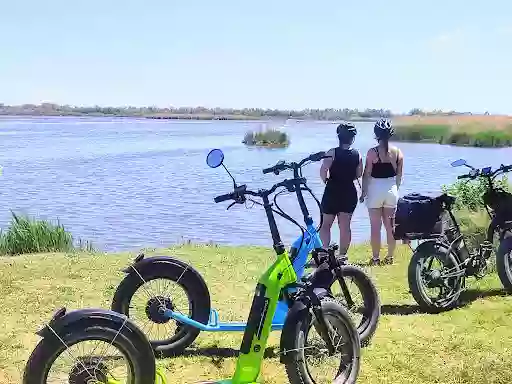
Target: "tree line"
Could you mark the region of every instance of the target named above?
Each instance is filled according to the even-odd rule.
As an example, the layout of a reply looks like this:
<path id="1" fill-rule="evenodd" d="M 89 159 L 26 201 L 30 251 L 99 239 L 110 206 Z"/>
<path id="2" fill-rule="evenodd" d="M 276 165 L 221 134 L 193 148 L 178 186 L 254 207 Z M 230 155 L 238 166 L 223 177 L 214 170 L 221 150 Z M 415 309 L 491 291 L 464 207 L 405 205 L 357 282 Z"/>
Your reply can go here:
<path id="1" fill-rule="evenodd" d="M 382 109 L 367 109 L 363 110 L 346 108 L 340 109 L 333 108 L 317 109 L 289 110 L 254 108 L 244 108 L 240 109 L 232 108 L 180 107 L 171 107 L 161 108 L 152 106 L 144 107 L 125 106 L 121 107 L 99 106 L 79 106 L 61 105 L 50 103 L 14 105 L 0 104 L 0 115 L 29 116 L 107 116 L 148 117 L 171 116 L 175 115 L 184 117 L 194 115 L 213 118 L 217 117 L 264 118 L 285 118 L 325 120 L 363 119 L 368 118 L 392 117 L 391 111 Z"/>
<path id="2" fill-rule="evenodd" d="M 334 108 L 291 110 L 252 108 L 208 108 L 199 106 L 195 107 L 167 107 L 163 108 L 152 106 L 143 107 L 127 106 L 118 107 L 106 106 L 82 106 L 60 105 L 51 103 L 12 105 L 0 104 L 0 115 L 24 116 L 108 116 L 131 117 L 180 118 L 191 118 L 220 119 L 224 118 L 235 119 L 258 119 L 271 118 L 315 120 L 347 120 L 387 118 L 397 116 L 387 109 L 369 109 Z M 413 108 L 406 114 L 410 116 L 415 115 L 425 116 L 432 115 L 447 115 L 472 114 L 468 112 L 445 111 L 439 110 L 428 111 L 417 108 Z"/>

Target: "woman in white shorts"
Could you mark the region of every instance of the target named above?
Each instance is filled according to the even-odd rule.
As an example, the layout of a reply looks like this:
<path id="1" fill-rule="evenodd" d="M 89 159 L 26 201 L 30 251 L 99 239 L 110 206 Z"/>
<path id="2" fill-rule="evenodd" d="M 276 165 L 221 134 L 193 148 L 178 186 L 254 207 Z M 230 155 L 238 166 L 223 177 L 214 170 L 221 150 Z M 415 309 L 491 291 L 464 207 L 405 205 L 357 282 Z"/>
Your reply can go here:
<path id="1" fill-rule="evenodd" d="M 370 149 L 367 154 L 365 168 L 362 180 L 362 193 L 360 201 L 365 201 L 369 212 L 371 231 L 371 243 L 373 256 L 370 262 L 372 264 L 380 264 L 381 232 L 381 227 L 383 223 L 387 236 L 388 252 L 384 262 L 392 265 L 396 241 L 393 235 L 393 229 L 395 213 L 398 200 L 398 191 L 402 182 L 403 160 L 403 155 L 399 148 L 389 146 L 389 139 L 393 134 L 394 130 L 390 121 L 386 119 L 381 119 L 374 125 L 374 133 L 379 145 Z"/>

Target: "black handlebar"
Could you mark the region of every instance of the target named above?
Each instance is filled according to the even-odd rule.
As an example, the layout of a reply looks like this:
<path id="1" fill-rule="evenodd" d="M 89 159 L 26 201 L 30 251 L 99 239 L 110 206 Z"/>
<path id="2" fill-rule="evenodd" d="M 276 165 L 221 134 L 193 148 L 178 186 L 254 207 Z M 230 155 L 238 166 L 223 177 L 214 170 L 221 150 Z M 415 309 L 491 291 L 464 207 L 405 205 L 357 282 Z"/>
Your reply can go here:
<path id="1" fill-rule="evenodd" d="M 273 166 L 268 168 L 263 169 L 263 174 L 273 173 L 277 175 L 281 172 L 285 170 L 290 169 L 295 171 L 302 167 L 305 163 L 310 161 L 312 162 L 316 162 L 329 157 L 324 150 L 310 155 L 302 160 L 298 163 L 293 162 L 287 163 L 283 160 L 281 160 Z"/>
<path id="2" fill-rule="evenodd" d="M 289 192 L 294 192 L 296 188 L 296 183 L 302 184 L 306 184 L 306 181 L 303 177 L 298 179 L 286 179 L 274 185 L 268 190 L 262 189 L 255 191 L 248 190 L 246 185 L 237 186 L 234 192 L 218 196 L 213 199 L 217 203 L 229 200 L 235 200 L 235 202 L 240 203 L 245 202 L 245 195 L 248 195 L 262 198 L 267 197 L 276 191 L 277 188 L 283 187 L 287 188 Z"/>
<path id="3" fill-rule="evenodd" d="M 260 189 L 256 192 L 248 190 L 245 185 L 237 186 L 234 192 L 215 197 L 214 200 L 217 203 L 229 200 L 234 200 L 234 203 L 238 203 L 243 204 L 246 200 L 245 195 L 250 195 L 262 198 L 264 201 L 268 201 L 268 197 L 279 187 L 284 187 L 290 192 L 295 192 L 306 224 L 313 223 L 310 216 L 302 194 L 302 184 L 311 192 L 307 187 L 306 183 L 306 179 L 301 176 L 301 167 L 308 162 L 316 162 L 329 157 L 324 150 L 310 155 L 297 163 L 293 162 L 287 163 L 282 160 L 271 167 L 263 169 L 263 174 L 273 173 L 277 175 L 282 171 L 289 169 L 293 170 L 293 179 L 286 179 L 274 185 L 271 189 L 267 190 Z"/>
<path id="4" fill-rule="evenodd" d="M 502 164 L 499 168 L 492 172 L 487 174 L 483 174 L 481 169 L 475 169 L 471 172 L 467 174 L 457 176 L 458 179 L 475 179 L 478 177 L 483 177 L 481 176 L 492 178 L 497 175 L 501 173 L 506 173 L 512 171 L 512 165 L 510 165 L 506 166 Z"/>

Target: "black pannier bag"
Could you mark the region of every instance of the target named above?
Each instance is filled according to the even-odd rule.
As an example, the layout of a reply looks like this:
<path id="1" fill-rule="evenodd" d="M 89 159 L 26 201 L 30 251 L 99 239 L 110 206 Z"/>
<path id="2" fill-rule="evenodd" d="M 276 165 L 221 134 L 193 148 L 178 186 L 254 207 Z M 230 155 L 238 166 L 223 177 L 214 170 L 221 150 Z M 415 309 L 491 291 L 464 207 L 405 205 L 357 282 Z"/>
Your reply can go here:
<path id="1" fill-rule="evenodd" d="M 437 237 L 441 234 L 442 228 L 442 214 L 444 210 L 439 194 L 434 197 L 423 194 L 415 193 L 411 193 L 399 198 L 395 217 L 394 236 L 395 240 L 402 240 L 425 239 Z"/>

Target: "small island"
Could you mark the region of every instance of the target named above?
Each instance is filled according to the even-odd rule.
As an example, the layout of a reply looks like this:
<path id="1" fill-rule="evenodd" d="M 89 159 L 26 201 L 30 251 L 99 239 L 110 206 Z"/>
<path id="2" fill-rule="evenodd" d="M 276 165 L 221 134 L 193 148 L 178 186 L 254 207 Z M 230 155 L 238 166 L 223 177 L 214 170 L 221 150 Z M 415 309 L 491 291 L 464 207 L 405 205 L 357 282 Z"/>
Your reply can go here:
<path id="1" fill-rule="evenodd" d="M 284 148 L 289 146 L 290 142 L 288 135 L 284 132 L 280 131 L 277 129 L 267 129 L 255 132 L 253 131 L 248 131 L 241 142 L 248 146 L 253 146 L 271 148 Z"/>
<path id="2" fill-rule="evenodd" d="M 442 115 L 438 114 L 434 115 L 419 115 L 415 115 L 395 117 L 393 121 L 395 128 L 395 133 L 392 140 L 396 141 L 433 143 L 460 146 L 485 147 L 489 148 L 508 147 L 512 147 L 512 116 L 490 115 L 476 115 L 470 114 Z"/>

